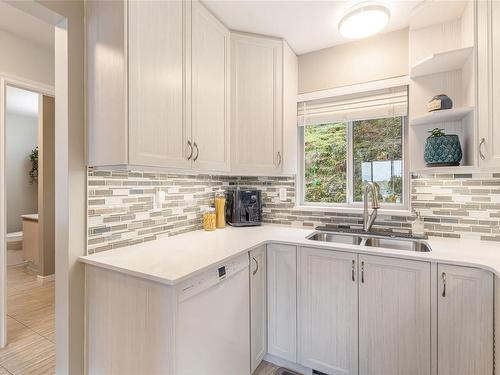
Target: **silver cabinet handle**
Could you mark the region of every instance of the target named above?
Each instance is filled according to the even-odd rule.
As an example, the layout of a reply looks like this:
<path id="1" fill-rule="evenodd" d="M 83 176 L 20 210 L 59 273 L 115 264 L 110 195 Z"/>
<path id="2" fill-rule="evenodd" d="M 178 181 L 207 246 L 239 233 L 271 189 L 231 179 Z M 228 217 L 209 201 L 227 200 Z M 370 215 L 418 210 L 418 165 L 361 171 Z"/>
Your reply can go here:
<path id="1" fill-rule="evenodd" d="M 277 155 L 278 161 L 277 167 L 278 166 L 280 166 L 282 162 L 282 157 L 280 152 L 278 151 Z"/>
<path id="2" fill-rule="evenodd" d="M 190 149 L 190 153 L 187 159 L 188 160 L 190 160 L 192 156 L 193 152 L 193 148 L 191 142 L 192 141 L 188 141 L 187 144 L 188 145 Z"/>
<path id="3" fill-rule="evenodd" d="M 480 140 L 479 147 L 479 155 L 482 160 L 486 160 L 484 159 L 486 158 L 482 151 L 482 147 L 485 142 L 485 138 L 483 138 Z"/>
<path id="4" fill-rule="evenodd" d="M 361 282 L 364 283 L 364 261 L 362 261 L 361 264 Z"/>
<path id="5" fill-rule="evenodd" d="M 446 297 L 446 274 L 444 271 L 441 276 L 443 284 L 443 286 L 442 297 Z"/>
<path id="6" fill-rule="evenodd" d="M 352 260 L 351 273 L 351 278 L 354 283 L 355 281 L 355 260 Z"/>
<path id="7" fill-rule="evenodd" d="M 252 275 L 256 275 L 256 272 L 257 274 L 259 268 L 259 264 L 255 257 L 253 257 L 251 258 L 255 261 L 256 265 L 256 269 L 252 272 Z"/>
<path id="8" fill-rule="evenodd" d="M 196 142 L 194 142 L 193 145 L 194 148 L 196 148 L 196 155 L 193 160 L 195 163 L 197 159 L 198 159 L 199 155 L 199 150 L 198 146 Z"/>

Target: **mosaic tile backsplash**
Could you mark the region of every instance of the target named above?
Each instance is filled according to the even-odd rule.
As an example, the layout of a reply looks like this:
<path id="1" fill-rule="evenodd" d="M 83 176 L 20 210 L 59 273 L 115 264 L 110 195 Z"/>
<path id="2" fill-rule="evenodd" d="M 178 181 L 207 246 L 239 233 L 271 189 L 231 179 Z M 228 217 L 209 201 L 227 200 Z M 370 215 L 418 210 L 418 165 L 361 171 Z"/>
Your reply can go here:
<path id="1" fill-rule="evenodd" d="M 295 226 L 314 227 L 320 225 L 362 227 L 362 218 L 361 214 L 339 213 L 294 209 L 295 197 L 295 179 L 291 177 L 236 177 L 232 176 L 184 175 L 131 171 L 109 171 L 88 169 L 88 252 L 92 253 L 157 239 L 163 236 L 169 236 L 200 229 L 203 212 L 213 201 L 215 191 L 239 186 L 243 188 L 257 188 L 263 190 L 263 222 Z M 472 237 L 487 240 L 500 241 L 500 174 L 477 174 L 471 175 L 442 175 L 412 177 L 412 206 L 420 211 L 424 217 L 427 234 L 433 236 L 464 238 Z M 379 215 L 372 229 L 407 233 L 411 231 L 412 218 Z M 153 211 L 153 196 L 158 189 L 166 191 L 166 202 L 160 211 Z M 279 190 L 284 187 L 287 192 L 287 201 L 279 201 Z"/>

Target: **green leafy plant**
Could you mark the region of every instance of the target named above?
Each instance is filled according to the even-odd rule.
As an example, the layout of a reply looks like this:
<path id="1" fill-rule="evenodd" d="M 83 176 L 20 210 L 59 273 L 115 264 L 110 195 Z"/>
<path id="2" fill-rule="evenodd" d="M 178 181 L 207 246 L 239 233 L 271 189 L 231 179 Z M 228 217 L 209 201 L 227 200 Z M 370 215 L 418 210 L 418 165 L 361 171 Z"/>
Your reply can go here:
<path id="1" fill-rule="evenodd" d="M 32 184 L 38 181 L 38 147 L 37 145 L 31 152 L 29 156 L 30 160 L 32 166 L 30 171 L 29 172 L 29 176 L 31 180 L 30 183 Z"/>
<path id="2" fill-rule="evenodd" d="M 428 131 L 431 135 L 431 137 L 441 137 L 446 135 L 444 131 L 444 129 L 435 128 L 433 129 Z"/>

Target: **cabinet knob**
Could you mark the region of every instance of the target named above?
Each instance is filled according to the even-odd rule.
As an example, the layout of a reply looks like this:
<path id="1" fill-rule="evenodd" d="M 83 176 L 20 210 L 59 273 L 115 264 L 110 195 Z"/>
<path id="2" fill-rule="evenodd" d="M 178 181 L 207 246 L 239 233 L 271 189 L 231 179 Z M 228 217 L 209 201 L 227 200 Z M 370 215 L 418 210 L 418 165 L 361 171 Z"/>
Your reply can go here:
<path id="1" fill-rule="evenodd" d="M 193 152 L 193 148 L 191 143 L 192 142 L 188 140 L 187 144 L 190 149 L 190 153 L 187 159 L 188 160 L 190 160 L 192 157 Z"/>
<path id="2" fill-rule="evenodd" d="M 361 264 L 361 283 L 364 283 L 364 261 L 362 261 Z"/>
<path id="3" fill-rule="evenodd" d="M 482 148 L 485 142 L 485 138 L 483 138 L 480 140 L 479 147 L 479 155 L 482 160 L 486 160 L 484 159 L 486 158 L 482 151 Z"/>
<path id="4" fill-rule="evenodd" d="M 351 273 L 351 278 L 354 283 L 355 281 L 355 260 L 352 260 Z"/>
<path id="5" fill-rule="evenodd" d="M 277 166 L 280 166 L 282 162 L 282 157 L 280 152 L 278 150 L 277 157 L 278 161 Z"/>
<path id="6" fill-rule="evenodd" d="M 197 159 L 198 159 L 199 155 L 199 150 L 198 146 L 196 142 L 194 142 L 193 145 L 194 148 L 196 148 L 196 154 L 193 160 L 195 163 Z"/>

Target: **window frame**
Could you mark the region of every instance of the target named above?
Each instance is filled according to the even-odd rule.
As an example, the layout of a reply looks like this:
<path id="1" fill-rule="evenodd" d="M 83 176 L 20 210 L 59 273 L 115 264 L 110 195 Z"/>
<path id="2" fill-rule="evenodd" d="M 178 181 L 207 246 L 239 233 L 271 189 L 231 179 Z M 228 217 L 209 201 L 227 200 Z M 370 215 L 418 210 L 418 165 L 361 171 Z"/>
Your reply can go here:
<path id="1" fill-rule="evenodd" d="M 305 208 L 313 208 L 331 210 L 359 210 L 363 208 L 363 202 L 354 202 L 354 174 L 353 145 L 353 121 L 346 122 L 347 130 L 347 167 L 346 176 L 347 180 L 346 189 L 347 203 L 311 202 L 305 201 L 305 143 L 304 130 L 307 125 L 298 127 L 299 154 L 298 163 L 296 205 Z M 381 202 L 381 211 L 388 210 L 398 212 L 408 212 L 410 208 L 410 173 L 408 145 L 408 114 L 402 117 L 402 174 L 403 178 L 402 199 L 402 203 L 387 203 Z"/>

